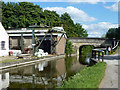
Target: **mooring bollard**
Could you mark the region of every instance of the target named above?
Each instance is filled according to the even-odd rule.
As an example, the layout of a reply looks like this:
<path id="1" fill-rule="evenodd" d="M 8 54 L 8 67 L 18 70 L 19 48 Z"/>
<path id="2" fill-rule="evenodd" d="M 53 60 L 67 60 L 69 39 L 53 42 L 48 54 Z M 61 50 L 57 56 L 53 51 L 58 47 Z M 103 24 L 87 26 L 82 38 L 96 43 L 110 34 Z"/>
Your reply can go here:
<path id="1" fill-rule="evenodd" d="M 95 52 L 95 60 L 96 58 L 96 50 Z"/>
<path id="2" fill-rule="evenodd" d="M 94 51 L 92 49 L 92 58 L 94 58 Z"/>
<path id="3" fill-rule="evenodd" d="M 102 51 L 102 63 L 104 60 L 104 51 Z"/>
<path id="4" fill-rule="evenodd" d="M 100 61 L 100 52 L 98 52 L 98 61 Z"/>

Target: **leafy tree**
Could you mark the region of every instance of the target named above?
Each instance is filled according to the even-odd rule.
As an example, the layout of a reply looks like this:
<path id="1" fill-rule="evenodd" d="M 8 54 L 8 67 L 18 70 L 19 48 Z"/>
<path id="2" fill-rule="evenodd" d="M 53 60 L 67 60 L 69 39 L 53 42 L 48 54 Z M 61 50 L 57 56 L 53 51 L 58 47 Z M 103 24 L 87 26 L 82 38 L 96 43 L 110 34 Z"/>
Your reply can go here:
<path id="1" fill-rule="evenodd" d="M 2 1 L 0 1 L 0 23 L 2 20 Z"/>
<path id="2" fill-rule="evenodd" d="M 87 37 L 88 36 L 87 31 L 83 28 L 81 27 L 83 26 L 78 23 L 76 23 L 75 26 L 76 32 L 78 35 L 78 37 Z"/>
<path id="3" fill-rule="evenodd" d="M 52 27 L 57 26 L 61 26 L 62 23 L 63 25 L 63 27 L 66 32 L 68 38 L 69 37 L 87 37 L 88 35 L 87 36 L 87 31 L 82 28 L 82 25 L 78 24 L 80 23 L 74 24 L 74 23 L 69 14 L 67 13 L 62 14 L 61 17 L 56 12 L 56 11 L 43 10 L 39 5 L 34 5 L 33 3 L 25 2 L 14 3 L 12 2 L 4 3 L 3 1 L 2 6 L 2 23 L 5 28 L 5 29 L 12 28 L 21 28 L 26 27 L 26 28 L 30 26 L 30 25 L 34 25 L 36 22 L 39 26 L 40 24 L 44 25 L 46 24 L 48 26 Z"/>
<path id="4" fill-rule="evenodd" d="M 66 11 L 65 13 L 61 15 L 61 19 L 62 23 L 67 24 L 71 26 L 74 26 L 74 23 L 70 16 Z"/>
<path id="5" fill-rule="evenodd" d="M 87 31 L 82 28 L 82 27 L 83 26 L 78 23 L 74 24 L 74 23 L 69 14 L 67 13 L 65 13 L 61 15 L 61 22 L 65 25 L 63 25 L 68 37 L 87 37 L 88 36 Z"/>
<path id="6" fill-rule="evenodd" d="M 60 25 L 56 25 L 60 22 L 60 20 L 59 16 L 60 18 L 59 14 L 58 14 L 54 11 L 44 10 L 44 15 L 46 18 L 46 24 L 49 26 L 58 26 Z"/>
<path id="7" fill-rule="evenodd" d="M 73 47 L 71 42 L 67 40 L 66 39 L 66 43 L 65 52 L 67 56 L 70 55 L 70 57 L 73 51 Z"/>
<path id="8" fill-rule="evenodd" d="M 120 34 L 119 36 L 120 32 L 120 27 L 118 28 L 110 28 L 106 34 L 106 38 L 117 38 L 115 39 L 120 40 Z"/>
<path id="9" fill-rule="evenodd" d="M 84 64 L 88 64 L 88 61 L 87 63 L 86 58 L 88 58 L 89 56 L 89 59 L 92 53 L 92 49 L 95 47 L 93 46 L 90 45 L 81 47 L 82 49 L 81 50 L 81 54 L 79 60 L 80 58 L 80 63 Z"/>

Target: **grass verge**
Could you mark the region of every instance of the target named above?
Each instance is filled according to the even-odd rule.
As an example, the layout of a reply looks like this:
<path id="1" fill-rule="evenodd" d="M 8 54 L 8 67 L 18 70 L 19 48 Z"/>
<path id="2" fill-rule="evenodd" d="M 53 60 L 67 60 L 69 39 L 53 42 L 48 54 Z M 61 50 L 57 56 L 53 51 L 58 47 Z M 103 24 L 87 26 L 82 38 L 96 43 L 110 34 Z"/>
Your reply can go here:
<path id="1" fill-rule="evenodd" d="M 15 59 L 7 59 L 0 61 L 0 63 L 6 63 L 15 62 L 27 60 L 30 61 L 30 60 L 39 59 L 38 57 L 31 57 L 33 58 L 21 59 L 13 58 Z M 42 58 L 44 58 L 43 56 Z"/>
<path id="2" fill-rule="evenodd" d="M 11 62 L 22 61 L 24 59 L 5 59 L 7 60 L 0 61 L 0 63 L 7 63 Z"/>
<path id="3" fill-rule="evenodd" d="M 72 77 L 72 78 L 67 81 L 65 81 L 64 85 L 60 87 L 57 88 L 98 88 L 100 83 L 104 76 L 106 67 L 106 63 L 104 62 L 100 62 L 95 65 L 90 67 L 86 67 L 78 73 Z"/>
<path id="4" fill-rule="evenodd" d="M 120 48 L 120 46 L 118 46 L 118 47 L 114 52 L 110 53 L 113 54 L 113 55 L 117 53 Z"/>

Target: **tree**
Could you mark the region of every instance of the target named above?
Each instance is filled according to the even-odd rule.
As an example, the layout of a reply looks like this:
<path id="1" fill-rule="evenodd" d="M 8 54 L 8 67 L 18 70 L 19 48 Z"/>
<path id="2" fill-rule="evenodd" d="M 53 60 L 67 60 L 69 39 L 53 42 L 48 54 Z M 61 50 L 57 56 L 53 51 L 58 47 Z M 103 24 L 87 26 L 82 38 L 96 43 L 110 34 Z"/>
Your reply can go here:
<path id="1" fill-rule="evenodd" d="M 71 42 L 67 40 L 66 39 L 66 43 L 65 52 L 67 56 L 70 55 L 70 57 L 73 51 L 73 47 Z"/>
<path id="2" fill-rule="evenodd" d="M 55 11 L 44 10 L 44 15 L 46 18 L 46 24 L 49 26 L 59 26 L 58 22 L 59 23 L 60 23 L 60 19 L 59 16 L 60 18 L 59 14 L 55 13 L 57 12 Z"/>
<path id="3" fill-rule="evenodd" d="M 117 38 L 115 39 L 120 40 L 120 34 L 119 36 L 120 32 L 120 27 L 118 28 L 110 28 L 106 34 L 106 38 Z"/>
<path id="4" fill-rule="evenodd" d="M 50 26 L 50 27 L 61 26 L 62 23 L 63 25 L 63 27 L 66 32 L 68 38 L 71 37 L 87 37 L 88 35 L 87 36 L 87 31 L 82 28 L 82 25 L 78 24 L 80 23 L 74 24 L 74 23 L 69 14 L 67 13 L 62 14 L 61 17 L 56 12 L 56 11 L 43 10 L 39 5 L 34 5 L 33 3 L 27 2 L 23 2 L 15 3 L 11 2 L 5 3 L 3 1 L 2 6 L 2 23 L 5 28 L 5 29 L 12 28 L 27 28 L 31 25 L 35 25 L 33 24 L 37 23 L 37 25 L 41 25 L 39 24 Z"/>
<path id="5" fill-rule="evenodd" d="M 85 29 L 81 27 L 83 26 L 78 23 L 74 24 L 74 23 L 69 14 L 67 13 L 65 13 L 61 15 L 61 21 L 64 25 L 64 29 L 66 32 L 68 37 L 87 37 L 88 35 L 86 30 L 83 30 Z"/>
<path id="6" fill-rule="evenodd" d="M 87 37 L 88 36 L 87 31 L 83 28 L 81 27 L 83 26 L 78 23 L 76 23 L 75 26 L 76 32 L 78 35 L 78 37 Z"/>
<path id="7" fill-rule="evenodd" d="M 62 23 L 67 24 L 73 26 L 74 26 L 74 23 L 70 16 L 66 11 L 65 13 L 61 15 L 61 19 Z"/>

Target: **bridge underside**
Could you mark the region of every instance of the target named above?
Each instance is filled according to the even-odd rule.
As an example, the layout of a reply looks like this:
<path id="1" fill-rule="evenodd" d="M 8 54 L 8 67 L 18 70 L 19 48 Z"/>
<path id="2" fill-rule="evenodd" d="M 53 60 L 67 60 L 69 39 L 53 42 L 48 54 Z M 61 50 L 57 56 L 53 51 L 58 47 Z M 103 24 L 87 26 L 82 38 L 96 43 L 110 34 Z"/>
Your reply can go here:
<path id="1" fill-rule="evenodd" d="M 86 46 L 91 45 L 95 47 L 98 47 L 102 44 L 97 43 L 99 44 L 93 43 L 72 43 L 73 46 L 76 50 L 78 55 L 79 53 L 79 48 L 82 46 L 88 45 Z"/>

